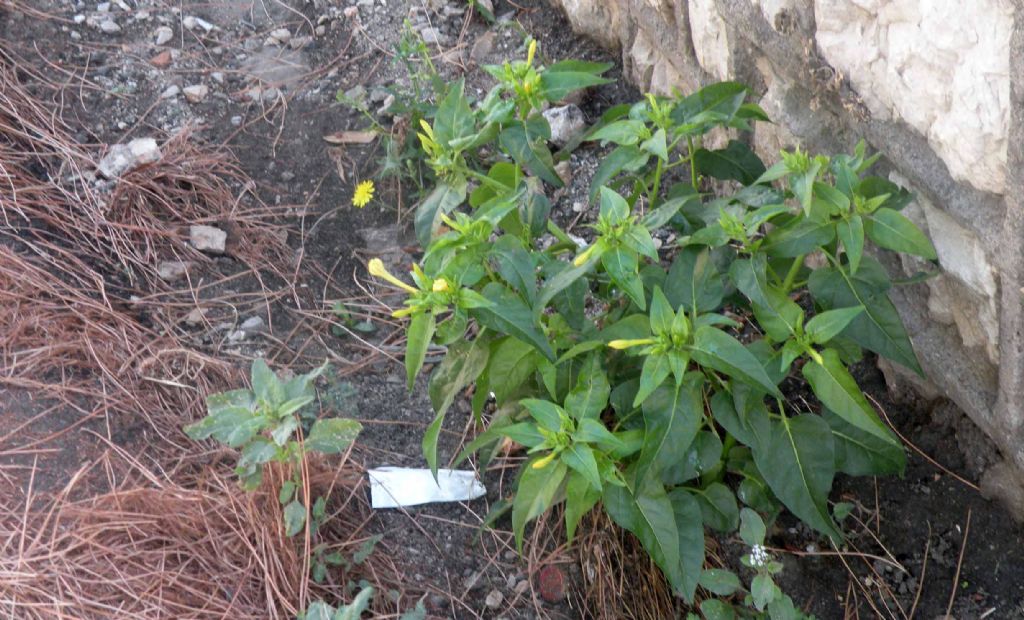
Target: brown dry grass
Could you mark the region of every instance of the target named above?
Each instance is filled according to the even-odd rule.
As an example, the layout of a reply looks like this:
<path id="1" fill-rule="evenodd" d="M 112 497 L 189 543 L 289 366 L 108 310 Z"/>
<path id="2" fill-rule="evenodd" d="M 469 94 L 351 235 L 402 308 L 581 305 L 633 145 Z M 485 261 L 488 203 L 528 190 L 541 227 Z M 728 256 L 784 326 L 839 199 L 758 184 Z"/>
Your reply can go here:
<path id="1" fill-rule="evenodd" d="M 161 160 L 128 173 L 106 192 L 89 180 L 99 154 L 78 145 L 60 119 L 60 86 L 19 64 L 0 44 L 0 388 L 30 394 L 38 409 L 24 422 L 10 408 L 1 412 L 0 457 L 32 462 L 27 468 L 0 467 L 12 490 L 0 504 L 0 613 L 11 618 L 289 618 L 318 596 L 335 603 L 351 598 L 347 580 L 365 579 L 386 589 L 399 583 L 399 570 L 381 553 L 351 571 L 333 570 L 324 586 L 311 582 L 309 552 L 318 543 L 349 557 L 365 540 L 368 517 L 358 466 L 350 462 L 306 462 L 303 474 L 308 498 L 330 492 L 329 519 L 319 532 L 285 538 L 274 483 L 284 472 L 274 471 L 258 492 L 241 492 L 221 452 L 201 452 L 184 438 L 180 427 L 204 414 L 205 395 L 241 384 L 242 376 L 236 366 L 195 343 L 178 322 L 197 303 L 224 303 L 240 312 L 292 293 L 296 267 L 272 220 L 276 214 L 253 197 L 251 184 L 224 153 L 198 147 L 186 132 L 163 143 Z M 35 492 L 36 482 L 59 438 L 103 447 L 57 491 Z M 217 274 L 210 259 L 186 244 L 189 224 L 216 223 L 229 227 L 229 254 L 245 267 L 228 277 Z M 196 262 L 208 277 L 176 289 L 159 278 L 156 268 L 162 259 Z M 126 451 L 110 439 L 118 424 L 141 420 L 148 431 Z M 215 300 L 217 285 L 248 277 L 263 289 L 256 294 Z M 29 436 L 26 431 L 55 409 L 72 412 L 76 421 Z M 394 602 L 379 594 L 375 609 L 394 612 Z"/>

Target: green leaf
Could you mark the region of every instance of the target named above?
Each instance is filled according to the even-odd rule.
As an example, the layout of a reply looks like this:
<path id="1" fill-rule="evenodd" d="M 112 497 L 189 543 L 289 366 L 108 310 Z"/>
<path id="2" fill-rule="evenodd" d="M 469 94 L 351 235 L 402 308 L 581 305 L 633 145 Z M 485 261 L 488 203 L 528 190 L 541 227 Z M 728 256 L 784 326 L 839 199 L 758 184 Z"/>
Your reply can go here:
<path id="1" fill-rule="evenodd" d="M 601 413 L 607 406 L 611 388 L 606 374 L 601 365 L 599 356 L 595 355 L 588 358 L 580 372 L 576 387 L 569 393 L 564 402 L 565 408 L 571 416 L 577 419 L 588 418 L 598 419 Z"/>
<path id="2" fill-rule="evenodd" d="M 868 176 L 861 180 L 856 190 L 857 193 L 869 199 L 881 196 L 888 196 L 881 206 L 887 208 L 900 211 L 914 199 L 914 195 L 907 190 L 886 179 L 873 176 Z"/>
<path id="3" fill-rule="evenodd" d="M 585 477 L 589 484 L 599 491 L 602 489 L 602 482 L 601 477 L 595 457 L 592 449 L 584 443 L 579 442 L 575 442 L 562 451 L 561 456 L 562 461 L 572 469 Z"/>
<path id="4" fill-rule="evenodd" d="M 822 364 L 812 360 L 803 366 L 803 375 L 807 380 L 815 394 L 825 406 L 852 425 L 896 446 L 902 445 L 880 419 L 834 350 L 828 349 L 821 352 Z"/>
<path id="5" fill-rule="evenodd" d="M 474 117 L 464 94 L 464 79 L 459 79 L 449 85 L 448 91 L 438 107 L 433 120 L 433 130 L 435 139 L 442 144 L 447 144 L 453 141 L 473 135 L 475 128 Z"/>
<path id="6" fill-rule="evenodd" d="M 929 260 L 937 260 L 937 255 L 935 249 L 930 240 L 907 218 L 895 210 L 882 207 L 866 218 L 865 225 L 865 231 L 868 237 L 878 246 L 895 251 L 916 255 Z"/>
<path id="7" fill-rule="evenodd" d="M 627 119 L 613 122 L 607 124 L 591 134 L 587 139 L 591 141 L 608 141 L 613 142 L 619 145 L 635 145 L 639 143 L 646 128 L 645 124 L 642 120 Z"/>
<path id="8" fill-rule="evenodd" d="M 705 326 L 696 330 L 691 348 L 693 359 L 703 366 L 719 371 L 753 386 L 761 388 L 771 395 L 781 398 L 781 394 L 760 363 L 739 341 L 722 331 L 709 326 Z"/>
<path id="9" fill-rule="evenodd" d="M 749 410 L 744 408 L 741 413 L 737 411 L 732 395 L 724 391 L 718 391 L 711 399 L 710 403 L 715 421 L 719 424 L 731 435 L 748 447 L 755 448 L 763 437 L 767 437 L 769 429 L 768 424 L 768 416 L 762 403 L 755 403 L 749 406 Z"/>
<path id="10" fill-rule="evenodd" d="M 739 579 L 733 572 L 723 569 L 706 569 L 701 574 L 699 580 L 699 585 L 716 595 L 721 596 L 729 596 L 742 589 L 742 585 Z"/>
<path id="11" fill-rule="evenodd" d="M 836 229 L 838 238 L 842 242 L 850 267 L 851 273 L 856 273 L 863 255 L 864 239 L 864 227 L 862 218 L 858 215 L 854 215 L 848 220 L 843 220 L 838 223 Z"/>
<path id="12" fill-rule="evenodd" d="M 816 314 L 804 327 L 805 332 L 814 344 L 823 344 L 833 339 L 847 327 L 851 321 L 863 312 L 863 307 L 854 307 L 826 311 Z"/>
<path id="13" fill-rule="evenodd" d="M 576 432 L 571 436 L 574 441 L 590 443 L 605 448 L 611 449 L 624 447 L 623 441 L 617 436 L 609 431 L 600 420 L 590 418 L 584 418 L 578 422 L 577 428 Z"/>
<path id="14" fill-rule="evenodd" d="M 636 495 L 631 494 L 628 489 L 614 485 L 605 485 L 604 501 L 605 509 L 615 523 L 636 535 L 650 556 L 661 569 L 672 588 L 683 591 L 683 580 L 681 568 L 679 534 L 674 515 L 674 508 L 662 484 L 645 484 Z"/>
<path id="15" fill-rule="evenodd" d="M 450 182 L 439 181 L 432 191 L 420 201 L 415 210 L 414 225 L 417 237 L 422 247 L 428 247 L 432 238 L 440 223 L 440 215 L 449 213 L 465 201 L 467 194 L 467 185 L 465 179 L 458 179 Z"/>
<path id="16" fill-rule="evenodd" d="M 748 88 L 744 85 L 737 82 L 718 82 L 705 87 L 682 99 L 672 110 L 671 117 L 674 122 L 679 125 L 699 125 L 698 133 L 702 133 L 708 130 L 715 124 L 726 124 L 738 113 L 748 93 Z"/>
<path id="17" fill-rule="evenodd" d="M 715 599 L 707 599 L 701 603 L 700 608 L 705 620 L 733 620 L 737 617 L 734 608 L 729 604 L 723 601 Z"/>
<path id="18" fill-rule="evenodd" d="M 858 476 L 875 476 L 897 474 L 903 475 L 906 464 L 906 454 L 902 446 L 894 446 L 891 442 L 883 440 L 850 424 L 826 408 L 822 410 L 822 416 L 832 429 L 835 454 L 836 469 L 849 475 Z"/>
<path id="19" fill-rule="evenodd" d="M 525 121 L 515 120 L 505 126 L 499 135 L 499 144 L 518 164 L 546 182 L 557 188 L 561 188 L 564 184 L 554 169 L 552 156 L 546 144 L 550 137 L 550 127 L 542 115 L 536 114 Z"/>
<path id="20" fill-rule="evenodd" d="M 293 438 L 293 434 L 299 427 L 299 422 L 294 416 L 290 416 L 281 420 L 271 431 L 271 437 L 277 445 L 283 447 Z"/>
<path id="21" fill-rule="evenodd" d="M 765 173 L 765 167 L 762 161 L 745 143 L 731 139 L 726 148 L 717 150 L 697 149 L 694 155 L 695 164 L 700 174 L 713 177 L 722 180 L 735 180 L 745 185 L 750 185 Z"/>
<path id="22" fill-rule="evenodd" d="M 634 398 L 633 407 L 639 406 L 653 392 L 662 384 L 672 371 L 669 354 L 650 354 L 645 357 L 642 367 L 639 386 L 637 393 Z"/>
<path id="23" fill-rule="evenodd" d="M 579 266 L 568 265 L 564 267 L 551 277 L 546 279 L 538 294 L 534 307 L 534 314 L 539 316 L 544 309 L 558 294 L 572 286 L 597 263 L 597 259 L 593 258 Z"/>
<path id="24" fill-rule="evenodd" d="M 674 385 L 661 387 L 645 400 L 642 407 L 645 428 L 643 445 L 636 467 L 636 478 L 639 484 L 648 477 L 657 478 L 662 470 L 673 465 L 679 457 L 692 443 L 702 422 L 703 406 L 702 397 L 699 385 L 692 381 L 687 381 L 678 387 Z"/>
<path id="25" fill-rule="evenodd" d="M 606 185 L 619 174 L 624 171 L 629 172 L 638 171 L 646 165 L 650 157 L 649 153 L 643 151 L 636 146 L 618 146 L 602 159 L 592 178 L 589 200 L 593 201 L 597 195 L 600 188 Z"/>
<path id="26" fill-rule="evenodd" d="M 306 523 L 307 513 L 305 506 L 299 500 L 295 499 L 288 504 L 283 510 L 283 514 L 286 536 L 291 537 L 295 535 L 301 531 Z"/>
<path id="27" fill-rule="evenodd" d="M 480 293 L 494 305 L 484 308 L 473 308 L 470 313 L 482 325 L 503 334 L 510 335 L 532 345 L 548 359 L 554 361 L 556 357 L 547 339 L 538 324 L 534 313 L 518 295 L 500 283 L 490 282 Z"/>
<path id="28" fill-rule="evenodd" d="M 668 154 L 666 133 L 664 129 L 659 128 L 652 137 L 641 143 L 640 147 L 641 149 L 654 155 L 667 162 L 669 158 Z"/>
<path id="29" fill-rule="evenodd" d="M 685 186 L 689 189 L 686 194 L 672 197 L 661 203 L 655 208 L 647 213 L 641 220 L 641 224 L 649 230 L 654 230 L 667 224 L 682 208 L 690 203 L 699 200 L 699 194 L 689 186 Z"/>
<path id="30" fill-rule="evenodd" d="M 678 589 L 686 602 L 692 605 L 705 557 L 705 548 L 704 529 L 701 508 L 691 494 L 684 489 L 675 489 L 668 494 L 672 507 L 679 540 L 680 574 L 680 584 Z"/>
<path id="31" fill-rule="evenodd" d="M 539 399 L 530 398 L 521 400 L 520 404 L 525 407 L 532 417 L 538 422 L 541 427 L 551 432 L 559 432 L 562 427 L 563 416 L 568 417 L 564 409 L 551 402 Z"/>
<path id="32" fill-rule="evenodd" d="M 715 482 L 702 490 L 694 490 L 695 496 L 701 508 L 704 523 L 713 529 L 726 533 L 734 531 L 738 525 L 739 517 L 739 510 L 735 496 L 731 490 L 722 483 Z"/>
<path id="33" fill-rule="evenodd" d="M 359 593 L 351 603 L 337 610 L 332 620 L 360 620 L 363 613 L 369 608 L 374 592 L 374 588 L 370 586 L 365 586 Z"/>
<path id="34" fill-rule="evenodd" d="M 843 538 L 832 521 L 828 511 L 827 502 L 833 479 L 835 460 L 831 429 L 819 416 L 805 414 L 794 418 L 783 418 L 771 421 L 770 433 L 753 451 L 754 460 L 764 479 L 775 494 L 791 512 L 808 525 L 839 542 Z"/>
<path id="35" fill-rule="evenodd" d="M 478 378 L 488 364 L 490 340 L 482 335 L 471 341 L 460 341 L 450 345 L 444 359 L 431 376 L 428 387 L 428 392 L 435 414 L 444 414 L 462 391 Z"/>
<path id="36" fill-rule="evenodd" d="M 723 444 L 716 434 L 706 431 L 698 431 L 691 444 L 668 469 L 662 472 L 662 481 L 667 485 L 676 485 L 685 483 L 713 470 L 721 463 L 723 454 Z"/>
<path id="37" fill-rule="evenodd" d="M 583 61 L 574 61 L 570 60 L 560 62 L 547 68 L 540 76 L 542 96 L 549 101 L 557 102 L 562 100 L 571 92 L 592 86 L 609 83 L 609 79 L 600 77 L 600 73 L 607 71 L 613 65 L 609 63 L 590 63 Z"/>
<path id="38" fill-rule="evenodd" d="M 764 544 L 766 533 L 766 528 L 764 523 L 760 516 L 754 511 L 749 508 L 744 507 L 740 513 L 740 537 L 748 546 L 760 545 Z"/>
<path id="39" fill-rule="evenodd" d="M 751 595 L 755 606 L 758 610 L 762 610 L 772 601 L 781 596 L 781 592 L 772 579 L 770 575 L 762 573 L 754 577 L 751 584 Z"/>
<path id="40" fill-rule="evenodd" d="M 578 525 L 582 517 L 593 509 L 601 497 L 600 491 L 592 486 L 583 475 L 573 472 L 568 477 L 566 488 L 566 499 L 565 514 L 567 537 L 567 542 L 572 543 Z"/>
<path id="41" fill-rule="evenodd" d="M 273 405 L 280 404 L 284 399 L 283 387 L 278 378 L 270 369 L 263 358 L 258 358 L 253 361 L 251 368 L 251 380 L 253 391 L 257 398 Z"/>
<path id="42" fill-rule="evenodd" d="M 405 357 L 405 363 L 407 378 L 407 388 L 411 391 L 414 385 L 416 377 L 421 369 L 436 326 L 436 320 L 433 312 L 419 312 L 412 315 L 407 334 L 407 345 Z"/>
<path id="43" fill-rule="evenodd" d="M 831 242 L 835 236 L 835 225 L 831 222 L 821 222 L 800 218 L 792 224 L 775 229 L 766 236 L 762 248 L 769 256 L 790 258 L 797 257 L 811 252 Z"/>
<path id="44" fill-rule="evenodd" d="M 555 495 L 562 483 L 567 473 L 567 466 L 558 459 L 544 468 L 534 469 L 532 465 L 538 460 L 533 458 L 524 465 L 517 489 L 513 505 L 512 522 L 517 548 L 521 554 L 525 527 L 527 523 L 547 510 L 551 505 Z"/>
<path id="45" fill-rule="evenodd" d="M 658 334 L 671 334 L 675 315 L 671 304 L 659 286 L 653 289 L 651 305 L 649 314 L 650 320 L 651 332 Z"/>
<path id="46" fill-rule="evenodd" d="M 489 376 L 500 377 L 491 387 L 499 406 L 505 403 L 518 389 L 523 383 L 535 373 L 542 358 L 532 346 L 512 337 L 508 337 L 500 340 L 493 346 L 488 360 L 486 360 Z"/>
<path id="47" fill-rule="evenodd" d="M 528 250 L 523 247 L 522 241 L 510 235 L 503 235 L 492 245 L 488 256 L 498 272 L 506 282 L 530 303 L 535 300 L 537 292 L 537 280 L 535 259 Z"/>
<path id="48" fill-rule="evenodd" d="M 637 272 L 638 266 L 637 254 L 633 251 L 620 248 L 615 248 L 603 253 L 601 257 L 601 262 L 614 283 L 623 290 L 636 305 L 642 310 L 647 306 L 642 283 Z"/>
<path id="49" fill-rule="evenodd" d="M 305 441 L 305 449 L 310 450 L 315 450 L 325 454 L 335 454 L 345 451 L 355 440 L 362 429 L 362 425 L 357 420 L 338 418 L 318 419 L 313 425 L 309 435 Z"/>
<path id="50" fill-rule="evenodd" d="M 816 269 L 810 276 L 808 286 L 815 299 L 827 308 L 838 308 L 862 305 L 865 309 L 863 313 L 852 320 L 842 334 L 862 346 L 921 374 L 921 369 L 899 315 L 892 303 L 877 282 L 868 279 L 873 261 L 866 255 L 856 275 L 852 276 L 835 268 Z"/>
<path id="51" fill-rule="evenodd" d="M 249 465 L 261 465 L 275 458 L 278 453 L 278 446 L 264 437 L 255 437 L 253 440 L 246 444 L 238 461 L 238 465 L 242 467 Z"/>
<path id="52" fill-rule="evenodd" d="M 678 253 L 669 270 L 665 285 L 665 294 L 674 308 L 682 306 L 691 312 L 695 306 L 698 312 L 709 312 L 719 308 L 723 299 L 724 285 L 707 248 L 695 247 L 686 247 Z"/>

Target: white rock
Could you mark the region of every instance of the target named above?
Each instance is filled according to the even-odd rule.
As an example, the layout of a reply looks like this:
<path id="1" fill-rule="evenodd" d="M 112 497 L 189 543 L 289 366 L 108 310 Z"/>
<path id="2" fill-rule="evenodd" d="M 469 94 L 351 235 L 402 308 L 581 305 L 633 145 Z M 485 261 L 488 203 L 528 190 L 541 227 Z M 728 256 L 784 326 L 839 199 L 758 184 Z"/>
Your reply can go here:
<path id="1" fill-rule="evenodd" d="M 121 27 L 111 18 L 108 18 L 99 23 L 99 29 L 103 32 L 108 34 L 112 34 L 117 33 L 121 31 Z"/>
<path id="2" fill-rule="evenodd" d="M 544 118 L 548 121 L 551 129 L 551 142 L 559 146 L 564 146 L 585 129 L 586 123 L 582 112 L 578 106 L 571 104 L 563 106 L 546 109 L 543 113 Z"/>
<path id="3" fill-rule="evenodd" d="M 230 121 L 233 126 L 239 126 L 242 124 L 243 118 L 240 116 L 236 115 L 231 117 Z"/>
<path id="4" fill-rule="evenodd" d="M 254 316 L 247 319 L 240 325 L 240 329 L 252 332 L 261 331 L 265 326 L 265 321 L 260 316 Z"/>
<path id="5" fill-rule="evenodd" d="M 190 326 L 196 326 L 201 325 L 204 321 L 206 312 L 201 308 L 196 307 L 192 309 L 184 318 L 185 323 Z"/>
<path id="6" fill-rule="evenodd" d="M 503 601 L 504 597 L 501 591 L 495 589 L 488 594 L 485 600 L 485 605 L 490 609 L 495 610 L 499 608 Z"/>
<path id="7" fill-rule="evenodd" d="M 729 78 L 729 45 L 726 24 L 718 12 L 716 0 L 689 0 L 689 14 L 694 50 L 701 66 L 712 75 L 721 80 Z"/>
<path id="8" fill-rule="evenodd" d="M 215 29 L 214 25 L 201 18 L 194 16 L 187 16 L 183 18 L 182 23 L 184 27 L 190 30 L 195 30 L 196 28 L 200 28 L 206 32 L 210 32 Z"/>
<path id="9" fill-rule="evenodd" d="M 176 97 L 181 91 L 180 87 L 172 84 L 163 91 L 160 96 L 161 99 L 168 99 Z"/>
<path id="10" fill-rule="evenodd" d="M 198 103 L 204 100 L 207 96 L 209 92 L 209 88 L 205 85 L 199 84 L 185 87 L 182 91 L 184 93 L 186 100 L 192 103 Z"/>
<path id="11" fill-rule="evenodd" d="M 447 37 L 436 28 L 432 27 L 427 27 L 420 30 L 420 35 L 425 43 L 430 44 L 442 44 L 447 42 Z"/>
<path id="12" fill-rule="evenodd" d="M 185 276 L 194 263 L 187 261 L 162 261 L 157 268 L 157 273 L 160 278 L 167 281 L 172 281 L 177 280 Z"/>
<path id="13" fill-rule="evenodd" d="M 111 2 L 104 2 L 97 5 L 97 11 L 101 13 L 106 13 L 110 11 L 111 6 Z"/>
<path id="14" fill-rule="evenodd" d="M 290 31 L 286 28 L 279 28 L 270 32 L 268 36 L 265 40 L 265 45 L 284 45 L 291 39 L 292 35 Z"/>
<path id="15" fill-rule="evenodd" d="M 75 31 L 71 31 L 70 34 L 70 38 L 73 40 L 78 41 L 82 39 L 82 36 L 79 32 Z"/>
<path id="16" fill-rule="evenodd" d="M 108 179 L 116 179 L 125 173 L 142 165 L 158 161 L 162 155 L 155 139 L 151 138 L 141 138 L 133 140 L 127 144 L 119 144 L 112 147 L 99 163 L 97 169 L 100 175 Z"/>
<path id="17" fill-rule="evenodd" d="M 155 43 L 158 45 L 164 45 L 172 39 L 174 35 L 173 29 L 167 26 L 160 26 L 155 32 Z"/>
<path id="18" fill-rule="evenodd" d="M 223 84 L 225 80 L 224 73 L 220 72 L 214 72 L 210 74 L 211 79 L 212 79 L 219 84 Z"/>
<path id="19" fill-rule="evenodd" d="M 976 0 L 967 5 L 959 0 L 814 0 L 818 47 L 828 62 L 848 78 L 874 117 L 903 119 L 924 136 L 947 165 L 952 176 L 979 189 L 1001 193 L 1005 186 L 1010 103 L 1010 38 L 1014 24 L 1013 3 L 1009 0 Z"/>
<path id="20" fill-rule="evenodd" d="M 73 16 L 73 22 L 76 24 L 80 24 L 84 23 L 87 19 L 85 15 L 80 14 Z"/>
<path id="21" fill-rule="evenodd" d="M 192 225 L 190 228 L 190 242 L 194 248 L 198 250 L 216 254 L 221 254 L 225 251 L 227 235 L 226 232 L 216 227 L 205 225 Z"/>

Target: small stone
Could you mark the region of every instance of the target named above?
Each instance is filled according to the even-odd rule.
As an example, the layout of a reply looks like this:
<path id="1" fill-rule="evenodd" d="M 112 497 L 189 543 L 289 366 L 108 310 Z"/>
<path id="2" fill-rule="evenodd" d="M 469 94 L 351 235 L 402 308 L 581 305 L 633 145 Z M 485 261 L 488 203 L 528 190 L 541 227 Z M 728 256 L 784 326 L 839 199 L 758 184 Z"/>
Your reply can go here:
<path id="1" fill-rule="evenodd" d="M 490 592 L 485 599 L 485 605 L 490 609 L 494 610 L 500 607 L 504 599 L 502 592 L 496 589 Z"/>
<path id="2" fill-rule="evenodd" d="M 295 174 L 290 171 L 285 171 L 281 173 L 281 177 L 282 181 L 286 182 L 290 182 L 295 178 Z"/>
<path id="3" fill-rule="evenodd" d="M 155 30 L 155 41 L 156 45 L 163 45 L 169 42 L 173 38 L 174 34 L 173 29 L 167 26 L 161 26 Z"/>
<path id="4" fill-rule="evenodd" d="M 205 311 L 201 308 L 193 308 L 184 318 L 185 323 L 190 326 L 197 326 L 203 324 L 205 317 Z"/>
<path id="5" fill-rule="evenodd" d="M 588 206 L 586 202 L 580 201 L 574 201 L 571 207 L 573 212 L 580 213 L 586 210 Z"/>
<path id="6" fill-rule="evenodd" d="M 192 103 L 198 103 L 202 101 L 207 97 L 209 90 L 207 86 L 200 84 L 184 87 L 183 92 L 187 100 Z"/>
<path id="7" fill-rule="evenodd" d="M 181 90 L 179 86 L 172 84 L 163 91 L 160 96 L 161 99 L 170 99 L 175 97 L 180 94 Z"/>
<path id="8" fill-rule="evenodd" d="M 265 101 L 273 101 L 279 98 L 280 94 L 280 90 L 276 88 L 270 88 L 262 91 L 262 99 Z"/>
<path id="9" fill-rule="evenodd" d="M 164 261 L 158 264 L 157 271 L 157 275 L 162 279 L 166 281 L 172 281 L 177 280 L 185 276 L 193 265 L 193 262 L 183 261 Z"/>
<path id="10" fill-rule="evenodd" d="M 288 44 L 291 49 L 296 50 L 301 49 L 307 45 L 312 42 L 313 38 L 309 36 L 303 36 L 301 37 L 294 37 L 289 40 Z"/>
<path id="11" fill-rule="evenodd" d="M 171 64 L 172 58 L 170 50 L 165 50 L 150 59 L 149 63 L 153 66 L 160 69 L 166 68 Z"/>
<path id="12" fill-rule="evenodd" d="M 97 11 L 101 13 L 106 13 L 110 11 L 111 6 L 111 2 L 104 2 L 97 5 Z"/>
<path id="13" fill-rule="evenodd" d="M 442 44 L 447 41 L 447 37 L 434 27 L 427 27 L 420 30 L 420 36 L 426 44 Z"/>
<path id="14" fill-rule="evenodd" d="M 78 41 L 82 39 L 82 36 L 79 32 L 75 31 L 71 31 L 70 34 L 70 38 L 73 40 Z"/>
<path id="15" fill-rule="evenodd" d="M 97 168 L 100 175 L 108 179 L 114 179 L 119 177 L 123 174 L 142 165 L 157 161 L 163 156 L 155 139 L 151 138 L 141 138 L 133 140 L 127 144 L 114 145 L 100 161 Z"/>
<path id="16" fill-rule="evenodd" d="M 101 22 L 98 27 L 103 32 L 108 34 L 112 34 L 117 33 L 121 31 L 121 27 L 112 19 L 108 18 Z"/>
<path id="17" fill-rule="evenodd" d="M 211 79 L 219 84 L 223 84 L 225 80 L 225 76 L 223 72 L 214 72 L 210 74 Z"/>
<path id="18" fill-rule="evenodd" d="M 327 26 L 323 25 L 318 25 L 320 26 L 316 26 L 315 31 L 316 36 L 321 37 L 325 36 L 327 33 Z"/>
<path id="19" fill-rule="evenodd" d="M 254 316 L 245 320 L 240 326 L 241 329 L 251 332 L 255 332 L 260 331 L 264 328 L 265 324 L 264 320 L 258 316 Z"/>
<path id="20" fill-rule="evenodd" d="M 80 24 L 84 23 L 87 19 L 85 15 L 80 14 L 73 16 L 73 22 L 76 24 Z"/>
<path id="21" fill-rule="evenodd" d="M 514 586 L 513 590 L 517 595 L 521 595 L 525 593 L 529 588 L 530 584 L 528 580 L 525 579 L 520 581 Z"/>
<path id="22" fill-rule="evenodd" d="M 291 32 L 286 28 L 279 28 L 270 32 L 266 39 L 264 41 L 264 45 L 277 46 L 286 44 L 291 38 Z"/>
<path id="23" fill-rule="evenodd" d="M 215 27 L 214 25 L 201 18 L 193 16 L 187 16 L 183 18 L 182 23 L 184 27 L 190 30 L 195 30 L 196 28 L 200 28 L 205 31 L 208 32 L 212 31 Z"/>
<path id="24" fill-rule="evenodd" d="M 556 173 L 566 186 L 570 185 L 573 177 L 571 163 L 567 160 L 555 164 L 554 168 Z"/>
<path id="25" fill-rule="evenodd" d="M 472 590 L 476 588 L 480 584 L 483 574 L 482 572 L 476 571 L 478 572 L 473 572 L 465 578 L 464 583 L 464 587 L 468 590 Z"/>
<path id="26" fill-rule="evenodd" d="M 233 126 L 239 126 L 242 124 L 243 118 L 240 116 L 236 115 L 231 117 L 230 121 Z"/>
<path id="27" fill-rule="evenodd" d="M 343 12 L 344 16 L 349 19 L 353 19 L 358 17 L 358 7 L 354 6 L 351 6 L 346 8 Z"/>
<path id="28" fill-rule="evenodd" d="M 493 31 L 488 31 L 477 38 L 472 47 L 470 53 L 470 58 L 475 62 L 479 64 L 484 61 L 493 49 L 495 36 Z"/>
<path id="29" fill-rule="evenodd" d="M 583 113 L 577 105 L 567 105 L 547 109 L 542 113 L 551 127 L 551 142 L 560 147 L 564 146 L 585 129 L 586 123 Z"/>
<path id="30" fill-rule="evenodd" d="M 190 242 L 195 249 L 216 254 L 220 254 L 225 251 L 227 234 L 222 230 L 213 226 L 203 225 L 192 225 L 190 228 Z"/>

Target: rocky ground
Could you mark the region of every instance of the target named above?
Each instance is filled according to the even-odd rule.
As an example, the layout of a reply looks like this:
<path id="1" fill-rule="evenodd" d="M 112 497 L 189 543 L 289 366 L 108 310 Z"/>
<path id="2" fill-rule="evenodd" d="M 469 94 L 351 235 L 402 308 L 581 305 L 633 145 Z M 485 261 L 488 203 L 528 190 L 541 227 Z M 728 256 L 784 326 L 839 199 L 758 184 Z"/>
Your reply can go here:
<path id="1" fill-rule="evenodd" d="M 367 117 L 337 99 L 338 93 L 367 107 L 388 128 L 401 131 L 401 121 L 386 114 L 397 89 L 408 88 L 407 75 L 393 55 L 406 27 L 421 36 L 443 76 L 466 76 L 470 91 L 480 96 L 490 82 L 477 66 L 522 55 L 527 33 L 539 39 L 545 58 L 616 59 L 572 34 L 563 17 L 543 2 L 494 2 L 495 24 L 487 24 L 456 0 L 258 0 L 214 3 L 191 0 L 118 0 L 113 2 L 34 0 L 2 16 L 0 35 L 18 56 L 65 85 L 64 119 L 80 143 L 109 146 L 97 172 L 87 180 L 99 193 L 114 189 L 121 171 L 153 160 L 170 137 L 185 135 L 198 146 L 229 148 L 251 185 L 245 188 L 274 209 L 282 226 L 274 234 L 311 268 L 295 269 L 302 295 L 278 297 L 239 313 L 228 303 L 197 303 L 180 311 L 180 323 L 199 347 L 231 361 L 262 353 L 285 362 L 328 358 L 347 370 L 326 388 L 340 412 L 360 419 L 366 425 L 359 457 L 368 465 L 423 466 L 419 438 L 432 415 L 423 384 L 409 394 L 394 356 L 400 349 L 387 325 L 337 337 L 325 326 L 309 346 L 304 313 L 322 313 L 340 299 L 362 299 L 366 317 L 383 317 L 361 283 L 366 258 L 383 255 L 395 263 L 408 263 L 417 250 L 406 218 L 412 198 L 409 189 L 381 182 L 377 198 L 365 209 L 354 209 L 349 201 L 356 182 L 375 176 L 383 154 L 378 141 L 354 141 L 342 133 L 367 129 Z M 834 496 L 857 504 L 854 545 L 867 556 L 830 557 L 811 533 L 783 518 L 772 541 L 787 566 L 782 584 L 798 603 L 822 618 L 859 617 L 942 617 L 955 587 L 951 613 L 958 618 L 1024 618 L 1024 534 L 998 507 L 916 454 L 904 480 L 841 480 Z M 370 527 L 385 538 L 410 587 L 423 593 L 428 611 L 441 618 L 586 617 L 585 580 L 574 555 L 549 543 L 526 560 L 518 557 L 500 520 L 495 531 L 479 529 L 491 506 L 507 495 L 512 471 L 499 468 L 484 473 L 489 495 L 471 503 L 377 512 Z M 900 405 L 890 400 L 876 370 L 865 363 L 859 377 L 883 403 L 896 426 L 927 455 L 973 482 L 987 464 L 975 430 L 945 404 Z M 558 222 L 579 235 L 595 215 L 586 202 L 586 188 L 602 153 L 592 147 L 575 153 L 559 172 L 572 181 L 553 198 Z M 232 272 L 233 222 L 216 220 L 189 230 L 191 245 L 209 255 L 217 269 Z M 615 67 L 609 74 L 617 82 L 593 91 L 579 102 L 580 120 L 591 123 L 609 105 L 638 98 Z M 160 273 L 168 282 L 201 281 L 211 267 L 163 256 Z M 470 430 L 465 406 L 449 415 L 440 452 L 450 458 Z M 245 277 L 229 287 L 206 292 L 210 299 L 258 294 L 266 284 Z M 367 340 L 377 352 L 370 358 L 354 338 Z"/>

